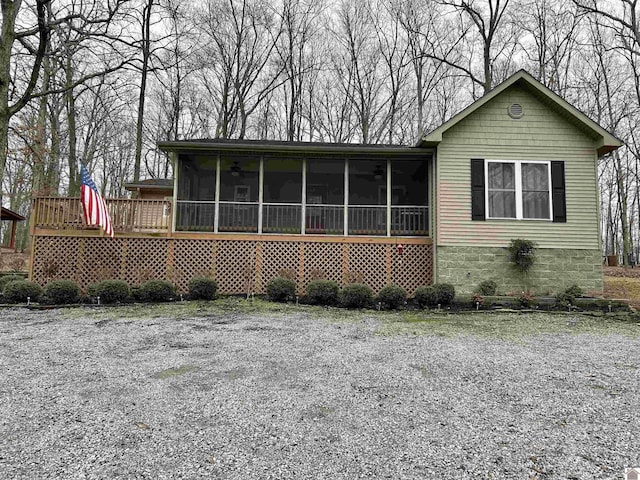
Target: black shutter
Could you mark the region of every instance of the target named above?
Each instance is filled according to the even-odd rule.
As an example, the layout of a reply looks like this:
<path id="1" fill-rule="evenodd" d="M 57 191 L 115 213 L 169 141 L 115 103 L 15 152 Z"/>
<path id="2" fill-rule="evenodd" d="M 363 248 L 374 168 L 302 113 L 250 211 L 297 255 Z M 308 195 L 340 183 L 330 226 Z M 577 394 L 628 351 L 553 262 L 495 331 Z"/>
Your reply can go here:
<path id="1" fill-rule="evenodd" d="M 471 159 L 471 186 L 472 208 L 472 220 L 477 221 L 485 221 L 485 190 L 484 159 Z"/>
<path id="2" fill-rule="evenodd" d="M 566 222 L 566 202 L 565 185 L 564 162 L 560 161 L 551 161 L 551 168 L 552 191 L 553 207 L 553 222 Z"/>

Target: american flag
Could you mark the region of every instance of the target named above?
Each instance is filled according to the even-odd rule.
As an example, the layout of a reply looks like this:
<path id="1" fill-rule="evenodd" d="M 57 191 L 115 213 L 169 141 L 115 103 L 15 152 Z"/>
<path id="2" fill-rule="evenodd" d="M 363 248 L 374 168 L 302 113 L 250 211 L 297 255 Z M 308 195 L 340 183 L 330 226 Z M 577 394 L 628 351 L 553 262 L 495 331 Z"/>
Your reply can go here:
<path id="1" fill-rule="evenodd" d="M 114 237 L 114 233 L 110 217 L 106 205 L 95 184 L 83 164 L 81 166 L 81 198 L 84 215 L 84 219 L 87 225 L 94 225 L 102 227 L 106 235 Z"/>

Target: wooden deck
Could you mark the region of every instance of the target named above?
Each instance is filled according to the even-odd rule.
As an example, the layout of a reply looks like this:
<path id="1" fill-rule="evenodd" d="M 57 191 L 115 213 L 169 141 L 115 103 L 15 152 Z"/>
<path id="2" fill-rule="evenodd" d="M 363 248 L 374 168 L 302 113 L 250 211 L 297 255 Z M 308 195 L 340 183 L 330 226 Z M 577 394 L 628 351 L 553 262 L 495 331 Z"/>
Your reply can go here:
<path id="1" fill-rule="evenodd" d="M 276 276 L 283 275 L 295 280 L 302 295 L 311 280 L 324 278 L 334 280 L 342 285 L 357 282 L 367 283 L 376 292 L 390 283 L 401 285 L 412 295 L 418 286 L 433 283 L 433 246 L 431 237 L 364 236 L 190 232 L 172 231 L 172 210 L 170 201 L 127 199 L 106 200 L 116 232 L 115 240 L 105 236 L 97 229 L 83 223 L 81 203 L 78 198 L 43 197 L 35 199 L 32 212 L 33 255 L 30 277 L 42 285 L 55 278 L 74 279 L 84 290 L 90 284 L 107 279 L 123 279 L 133 286 L 154 278 L 171 279 L 181 292 L 186 292 L 189 280 L 195 276 L 214 276 L 219 284 L 219 292 L 229 294 L 264 293 L 267 282 Z"/>
<path id="2" fill-rule="evenodd" d="M 168 232 L 170 228 L 172 215 L 171 202 L 166 200 L 128 199 L 105 199 L 115 232 Z M 84 222 L 81 202 L 79 198 L 46 197 L 38 197 L 33 200 L 32 207 L 32 228 L 38 230 L 96 230 L 96 227 L 89 226 Z"/>

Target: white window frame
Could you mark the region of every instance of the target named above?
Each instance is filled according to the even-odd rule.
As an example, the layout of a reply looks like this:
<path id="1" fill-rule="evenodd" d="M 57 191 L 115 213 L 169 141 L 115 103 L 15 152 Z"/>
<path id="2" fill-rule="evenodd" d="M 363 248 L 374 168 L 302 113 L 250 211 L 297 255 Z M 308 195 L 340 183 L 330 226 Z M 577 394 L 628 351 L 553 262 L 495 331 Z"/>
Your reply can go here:
<path id="1" fill-rule="evenodd" d="M 538 221 L 553 221 L 553 206 L 551 174 L 551 161 L 527 160 L 496 160 L 492 159 L 484 161 L 485 193 L 485 206 L 486 218 L 493 220 L 515 220 Z M 516 213 L 516 217 L 491 217 L 489 205 L 489 180 L 488 171 L 489 163 L 507 163 L 515 165 L 515 187 Z M 525 218 L 523 215 L 523 198 L 522 179 L 521 166 L 523 163 L 528 164 L 547 164 L 548 180 L 549 218 Z"/>

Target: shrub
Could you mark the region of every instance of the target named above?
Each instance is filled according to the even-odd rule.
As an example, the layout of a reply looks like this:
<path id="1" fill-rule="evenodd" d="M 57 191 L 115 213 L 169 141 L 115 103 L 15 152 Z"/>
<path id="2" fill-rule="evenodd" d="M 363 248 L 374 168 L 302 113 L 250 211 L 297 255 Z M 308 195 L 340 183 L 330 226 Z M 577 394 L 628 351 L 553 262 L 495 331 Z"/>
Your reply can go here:
<path id="1" fill-rule="evenodd" d="M 26 303 L 29 297 L 32 302 L 37 302 L 42 295 L 43 289 L 37 284 L 23 279 L 13 281 L 6 284 L 3 289 L 3 296 L 5 300 L 10 303 Z"/>
<path id="2" fill-rule="evenodd" d="M 434 306 L 438 304 L 438 299 L 436 290 L 434 286 L 430 285 L 431 286 L 421 286 L 416 289 L 414 296 L 415 300 L 421 308 L 428 306 Z"/>
<path id="3" fill-rule="evenodd" d="M 519 305 L 525 308 L 529 308 L 535 305 L 536 304 L 536 300 L 534 295 L 533 292 L 528 292 L 530 291 L 524 292 L 523 290 L 517 298 Z"/>
<path id="4" fill-rule="evenodd" d="M 153 279 L 141 284 L 137 290 L 137 295 L 142 302 L 165 302 L 169 301 L 176 296 L 176 290 L 174 285 L 170 281 L 155 279 Z"/>
<path id="5" fill-rule="evenodd" d="M 378 295 L 378 301 L 386 308 L 393 309 L 397 309 L 405 304 L 407 298 L 407 294 L 406 290 L 399 286 L 394 284 L 391 284 L 381 289 Z"/>
<path id="6" fill-rule="evenodd" d="M 446 283 L 440 284 L 433 284 L 436 291 L 437 300 L 437 304 L 440 304 L 442 306 L 446 306 L 451 305 L 455 297 L 455 289 L 453 285 Z"/>
<path id="7" fill-rule="evenodd" d="M 308 299 L 311 304 L 324 305 L 334 305 L 338 302 L 339 286 L 335 281 L 327 280 L 314 280 L 309 283 L 306 290 Z"/>
<path id="8" fill-rule="evenodd" d="M 347 308 L 362 308 L 367 306 L 372 302 L 373 296 L 373 291 L 369 286 L 359 283 L 355 283 L 346 286 L 340 291 L 339 296 L 340 303 Z"/>
<path id="9" fill-rule="evenodd" d="M 279 302 L 285 302 L 295 298 L 296 284 L 293 280 L 282 277 L 277 277 L 269 281 L 266 287 L 266 292 L 268 300 Z"/>
<path id="10" fill-rule="evenodd" d="M 11 282 L 25 280 L 24 276 L 12 274 L 13 275 L 6 275 L 0 276 L 0 292 L 3 290 L 4 286 Z"/>
<path id="11" fill-rule="evenodd" d="M 121 280 L 104 280 L 88 287 L 87 291 L 90 297 L 100 297 L 100 303 L 106 304 L 127 302 L 131 297 L 131 291 L 127 283 Z"/>
<path id="12" fill-rule="evenodd" d="M 79 302 L 80 290 L 77 284 L 71 280 L 53 280 L 47 284 L 44 289 L 44 295 L 48 303 L 56 304 L 56 305 L 77 303 Z"/>
<path id="13" fill-rule="evenodd" d="M 478 289 L 480 294 L 484 296 L 492 296 L 496 294 L 497 288 L 497 283 L 492 280 L 484 280 L 479 284 Z"/>
<path id="14" fill-rule="evenodd" d="M 189 296 L 191 299 L 210 300 L 215 299 L 218 286 L 216 280 L 210 277 L 196 277 L 191 279 L 188 286 L 189 292 Z"/>
<path id="15" fill-rule="evenodd" d="M 572 295 L 566 292 L 563 292 L 556 295 L 555 299 L 556 305 L 562 307 L 566 308 L 575 303 L 575 296 Z"/>
<path id="16" fill-rule="evenodd" d="M 573 285 L 566 289 L 564 293 L 569 295 L 575 298 L 577 297 L 581 297 L 585 294 L 584 293 L 583 289 L 577 285 L 573 284 L 575 285 Z"/>

